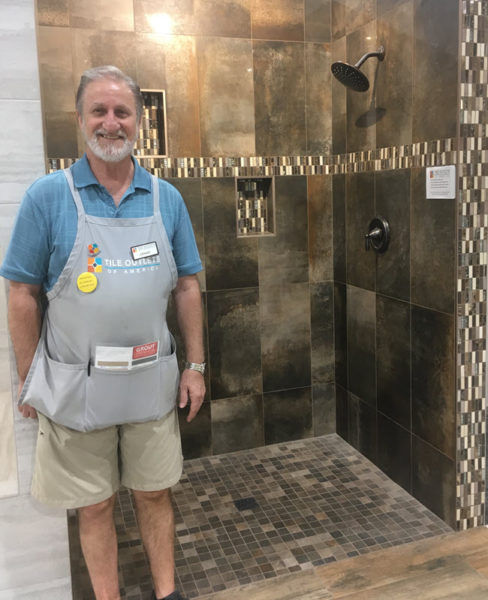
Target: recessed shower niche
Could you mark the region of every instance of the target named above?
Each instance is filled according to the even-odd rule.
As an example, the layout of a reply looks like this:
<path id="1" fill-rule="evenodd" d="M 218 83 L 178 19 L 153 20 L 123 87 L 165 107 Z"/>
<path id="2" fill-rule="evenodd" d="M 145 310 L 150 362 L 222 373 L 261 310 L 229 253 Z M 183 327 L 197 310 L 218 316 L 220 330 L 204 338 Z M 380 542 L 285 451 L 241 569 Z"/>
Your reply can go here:
<path id="1" fill-rule="evenodd" d="M 134 155 L 138 157 L 158 157 L 167 156 L 167 147 L 166 103 L 164 90 L 149 90 L 145 89 L 141 91 L 143 99 L 143 106 L 140 131 L 134 150 Z"/>
<path id="2" fill-rule="evenodd" d="M 258 236 L 267 236 L 275 234 L 275 207 L 274 178 L 270 177 L 254 178 L 236 178 L 236 213 L 237 237 Z"/>

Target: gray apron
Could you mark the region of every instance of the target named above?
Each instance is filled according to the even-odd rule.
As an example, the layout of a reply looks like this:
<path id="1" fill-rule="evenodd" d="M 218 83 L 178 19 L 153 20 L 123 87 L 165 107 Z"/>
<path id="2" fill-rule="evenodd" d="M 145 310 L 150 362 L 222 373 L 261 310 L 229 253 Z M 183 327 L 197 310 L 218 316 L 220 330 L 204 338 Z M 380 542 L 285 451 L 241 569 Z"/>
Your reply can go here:
<path id="1" fill-rule="evenodd" d="M 27 403 L 55 422 L 80 431 L 87 431 L 117 424 L 157 420 L 174 408 L 179 384 L 179 375 L 174 342 L 166 323 L 166 311 L 169 296 L 177 281 L 177 269 L 160 213 L 158 180 L 152 176 L 153 217 L 127 219 L 94 217 L 86 214 L 78 191 L 74 186 L 71 172 L 66 168 L 65 174 L 77 208 L 78 224 L 76 240 L 66 264 L 57 282 L 47 294 L 48 303 L 35 355 L 19 399 L 19 404 Z"/>

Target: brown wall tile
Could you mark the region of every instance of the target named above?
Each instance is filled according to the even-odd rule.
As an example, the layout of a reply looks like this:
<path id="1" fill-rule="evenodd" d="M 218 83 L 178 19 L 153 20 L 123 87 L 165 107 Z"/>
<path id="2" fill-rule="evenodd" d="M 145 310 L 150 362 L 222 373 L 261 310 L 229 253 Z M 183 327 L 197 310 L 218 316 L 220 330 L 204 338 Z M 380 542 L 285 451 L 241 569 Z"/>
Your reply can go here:
<path id="1" fill-rule="evenodd" d="M 197 32 L 197 24 L 195 21 L 195 4 L 194 0 L 133 0 L 134 8 L 135 32 L 149 32 L 161 34 L 188 35 L 195 35 Z M 163 19 L 160 15 L 164 15 Z"/>
<path id="2" fill-rule="evenodd" d="M 457 101 L 459 4 L 458 0 L 415 0 L 414 28 L 415 36 L 414 56 L 413 123 L 413 142 L 452 137 L 456 136 L 457 118 Z"/>
<path id="3" fill-rule="evenodd" d="M 257 287 L 239 290 L 231 290 L 219 292 L 207 292 L 210 386 L 211 400 L 258 393 L 262 391 L 259 307 L 259 296 Z"/>
<path id="4" fill-rule="evenodd" d="M 309 258 L 309 277 L 311 282 L 325 281 L 333 279 L 333 213 L 332 190 L 332 176 L 309 176 L 307 180 L 308 186 L 308 236 Z"/>
<path id="5" fill-rule="evenodd" d="M 331 39 L 331 0 L 305 0 L 305 40 L 315 42 L 329 42 Z"/>
<path id="6" fill-rule="evenodd" d="M 331 62 L 330 44 L 318 44 L 306 43 L 305 48 L 306 94 L 307 153 L 312 155 L 323 154 L 330 154 L 332 150 L 332 105 L 331 82 L 332 75 L 330 70 Z"/>
<path id="7" fill-rule="evenodd" d="M 189 423 L 186 420 L 188 410 L 178 410 L 180 432 L 181 436 L 183 455 L 185 460 L 212 455 L 211 409 L 211 403 L 208 401 L 204 401 L 197 416 Z"/>
<path id="8" fill-rule="evenodd" d="M 313 409 L 313 428 L 314 436 L 324 435 L 336 432 L 336 409 L 335 386 L 333 382 L 321 384 L 314 384 L 312 387 Z"/>
<path id="9" fill-rule="evenodd" d="M 313 436 L 311 387 L 288 390 L 264 394 L 265 444 L 270 444 L 311 437 Z"/>
<path id="10" fill-rule="evenodd" d="M 201 147 L 203 156 L 228 155 L 255 155 L 254 100 L 252 66 L 252 46 L 250 41 L 225 38 L 202 38 L 197 41 L 199 76 L 201 128 Z"/>
<path id="11" fill-rule="evenodd" d="M 236 210 L 235 187 L 234 179 L 228 178 L 202 179 L 202 191 L 204 211 L 205 248 L 206 281 L 208 290 L 221 290 L 235 288 L 258 287 L 258 240 L 254 238 L 237 238 L 236 227 Z"/>
<path id="12" fill-rule="evenodd" d="M 217 454 L 264 446 L 264 426 L 263 399 L 261 395 L 243 396 L 218 400 L 212 403 L 212 432 L 213 454 Z"/>
<path id="13" fill-rule="evenodd" d="M 166 49 L 170 39 L 169 36 L 164 36 L 156 34 L 144 33 L 137 33 L 135 36 L 136 41 L 137 81 L 138 85 L 143 89 L 167 89 L 166 70 Z"/>
<path id="14" fill-rule="evenodd" d="M 38 24 L 41 25 L 68 27 L 69 25 L 69 0 L 37 0 L 37 16 Z"/>
<path id="15" fill-rule="evenodd" d="M 199 35 L 251 38 L 251 0 L 194 0 L 195 8 L 195 15 L 198 27 L 198 31 Z"/>
<path id="16" fill-rule="evenodd" d="M 385 47 L 385 58 L 378 71 L 378 76 L 376 84 L 376 106 L 384 112 L 376 124 L 376 137 L 377 147 L 385 147 L 397 145 L 408 144 L 412 142 L 412 103 L 413 65 L 412 61 L 414 40 L 413 21 L 413 0 L 398 5 L 378 19 L 378 42 Z"/>
<path id="17" fill-rule="evenodd" d="M 273 391 L 283 389 L 309 386 L 311 382 L 310 349 L 310 299 L 308 283 L 298 284 L 284 284 L 273 286 L 260 286 L 261 339 L 263 378 L 263 391 Z"/>
<path id="18" fill-rule="evenodd" d="M 77 118 L 75 112 L 44 112 L 46 136 L 46 145 L 47 155 L 53 158 L 78 157 L 77 132 Z"/>
<path id="19" fill-rule="evenodd" d="M 311 315 L 311 357 L 312 383 L 326 383 L 334 380 L 334 369 L 335 365 L 334 356 L 334 327 L 333 282 L 313 284 L 310 287 Z"/>
<path id="20" fill-rule="evenodd" d="M 345 175 L 339 174 L 332 176 L 333 202 L 333 264 L 334 268 L 333 273 L 333 279 L 342 283 L 346 283 L 346 239 L 345 216 Z"/>
<path id="21" fill-rule="evenodd" d="M 348 407 L 347 411 L 348 421 L 348 442 L 362 454 L 376 464 L 377 458 L 377 414 L 374 408 L 370 406 L 354 395 L 349 393 L 348 396 Z"/>
<path id="22" fill-rule="evenodd" d="M 411 453 L 411 433 L 380 413 L 378 415 L 378 466 L 394 481 L 410 493 L 411 493 L 411 466 L 412 462 Z"/>
<path id="23" fill-rule="evenodd" d="M 254 39 L 303 41 L 304 37 L 304 19 L 303 0 L 282 0 L 278 3 L 273 0 L 251 0 L 252 22 L 252 34 Z"/>
<path id="24" fill-rule="evenodd" d="M 114 4 L 112 0 L 78 0 L 69 3 L 69 15 L 71 27 L 83 28 L 102 29 L 113 31 L 134 31 L 134 21 L 133 0 L 117 0 L 117 6 L 114 11 Z"/>
<path id="25" fill-rule="evenodd" d="M 342 0 L 345 5 L 345 12 L 346 34 L 355 31 L 376 18 L 376 0 Z"/>
<path id="26" fill-rule="evenodd" d="M 72 70 L 71 30 L 66 28 L 41 26 L 38 29 L 38 45 L 39 69 L 43 110 L 52 113 L 59 112 L 73 112 L 75 108 L 75 83 L 78 84 L 78 80 L 74 81 Z"/>
<path id="27" fill-rule="evenodd" d="M 331 75 L 332 113 L 332 154 L 344 154 L 347 150 L 347 89 L 335 77 Z M 346 36 L 343 36 L 332 44 L 332 51 L 331 64 L 338 61 L 347 62 L 346 41 Z"/>
<path id="28" fill-rule="evenodd" d="M 255 104 L 256 150 L 257 155 L 303 155 L 306 151 L 305 118 L 305 98 L 304 49 L 303 45 L 293 43 L 273 42 L 254 42 L 254 82 Z"/>
<path id="29" fill-rule="evenodd" d="M 331 9 L 331 36 L 334 41 L 346 35 L 346 15 L 345 0 L 332 0 Z"/>

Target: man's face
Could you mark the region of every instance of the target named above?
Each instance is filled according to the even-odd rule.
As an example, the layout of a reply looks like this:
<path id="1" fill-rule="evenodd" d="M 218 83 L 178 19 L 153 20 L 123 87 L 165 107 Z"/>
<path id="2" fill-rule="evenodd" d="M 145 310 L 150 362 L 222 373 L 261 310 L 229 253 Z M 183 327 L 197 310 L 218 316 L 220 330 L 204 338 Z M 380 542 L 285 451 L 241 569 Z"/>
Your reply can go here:
<path id="1" fill-rule="evenodd" d="M 95 156 L 107 162 L 118 162 L 130 155 L 138 135 L 138 126 L 134 96 L 125 82 L 106 78 L 93 81 L 86 87 L 83 99 L 83 114 L 78 116 L 80 127 L 86 143 Z"/>

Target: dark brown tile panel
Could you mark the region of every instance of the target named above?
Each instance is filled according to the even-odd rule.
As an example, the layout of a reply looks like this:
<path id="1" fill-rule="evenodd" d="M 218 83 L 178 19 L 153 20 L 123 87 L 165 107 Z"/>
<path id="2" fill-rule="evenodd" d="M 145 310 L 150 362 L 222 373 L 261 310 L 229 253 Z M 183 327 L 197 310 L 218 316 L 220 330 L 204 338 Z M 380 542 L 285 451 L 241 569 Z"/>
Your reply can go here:
<path id="1" fill-rule="evenodd" d="M 183 455 L 186 460 L 194 458 L 208 456 L 212 454 L 211 426 L 211 403 L 207 398 L 202 405 L 197 416 L 189 423 L 186 421 L 188 409 L 178 410 L 180 431 L 181 435 Z"/>
<path id="2" fill-rule="evenodd" d="M 253 39 L 258 39 L 292 41 L 304 41 L 304 13 L 303 0 L 281 0 L 278 3 L 273 0 L 251 0 L 252 22 L 252 33 Z"/>
<path id="3" fill-rule="evenodd" d="M 346 32 L 346 8 L 344 0 L 331 0 L 331 36 L 334 41 L 345 36 Z"/>
<path id="4" fill-rule="evenodd" d="M 347 88 L 342 84 L 331 74 L 332 116 L 332 154 L 343 154 L 347 152 Z M 347 62 L 346 37 L 344 35 L 331 44 L 331 65 L 335 62 Z"/>
<path id="5" fill-rule="evenodd" d="M 284 283 L 280 286 L 260 286 L 261 336 L 263 379 L 263 391 L 271 391 L 310 386 L 311 382 L 311 373 L 310 308 L 309 283 L 291 284 Z"/>
<path id="6" fill-rule="evenodd" d="M 75 112 L 60 112 L 50 113 L 45 111 L 44 116 L 46 127 L 46 147 L 48 156 L 61 158 L 67 156 L 78 156 L 77 135 L 77 117 Z"/>
<path id="7" fill-rule="evenodd" d="M 306 94 L 307 153 L 311 155 L 329 155 L 332 150 L 332 105 L 331 82 L 332 75 L 330 70 L 331 60 L 330 44 L 306 43 L 305 48 Z"/>
<path id="8" fill-rule="evenodd" d="M 376 144 L 378 148 L 412 143 L 412 105 L 413 65 L 412 61 L 414 40 L 413 17 L 413 0 L 401 3 L 378 19 L 378 42 L 385 47 L 385 58 L 379 69 L 376 84 L 376 104 L 379 118 L 376 127 Z"/>
<path id="9" fill-rule="evenodd" d="M 412 429 L 414 433 L 450 458 L 454 459 L 456 450 L 455 372 L 455 328 L 453 316 L 414 306 L 412 310 Z"/>
<path id="10" fill-rule="evenodd" d="M 347 298 L 346 285 L 341 283 L 335 282 L 334 287 L 334 331 L 335 353 L 335 380 L 338 385 L 342 386 L 342 388 L 347 389 Z"/>
<path id="11" fill-rule="evenodd" d="M 377 255 L 376 270 L 376 292 L 407 301 L 410 301 L 410 169 L 401 170 L 380 171 L 375 173 L 375 201 L 376 207 L 375 214 L 386 219 L 390 227 L 390 242 L 386 252 Z"/>
<path id="12" fill-rule="evenodd" d="M 201 139 L 201 151 L 204 156 L 238 155 L 242 156 L 255 155 L 254 97 L 252 67 L 253 63 L 251 41 L 217 37 L 211 38 L 204 37 L 197 40 L 197 47 L 200 99 Z"/>
<path id="13" fill-rule="evenodd" d="M 348 374 L 348 388 L 350 392 L 376 409 L 376 366 L 375 343 L 376 315 L 376 301 L 374 293 L 357 287 L 347 286 L 347 352 Z"/>
<path id="14" fill-rule="evenodd" d="M 307 178 L 308 190 L 308 234 L 309 256 L 309 276 L 311 282 L 327 281 L 334 279 L 333 268 L 333 244 L 334 240 L 333 227 L 332 176 L 311 176 Z"/>
<path id="15" fill-rule="evenodd" d="M 334 317 L 333 294 L 333 282 L 324 282 L 322 283 L 311 284 L 310 288 L 311 310 L 311 347 L 312 383 L 326 383 L 334 380 Z"/>
<path id="16" fill-rule="evenodd" d="M 61 27 L 39 26 L 38 31 L 38 46 L 39 72 L 41 88 L 41 95 L 44 111 L 52 113 L 61 112 L 75 112 L 75 87 L 78 83 L 79 79 L 74 78 L 72 70 L 71 29 Z"/>
<path id="17" fill-rule="evenodd" d="M 314 436 L 319 436 L 336 432 L 336 407 L 335 386 L 333 382 L 327 383 L 317 383 L 312 386 L 313 412 L 313 428 Z"/>
<path id="18" fill-rule="evenodd" d="M 329 42 L 331 39 L 331 6 L 332 0 L 305 0 L 305 41 L 320 42 Z"/>
<path id="19" fill-rule="evenodd" d="M 212 400 L 261 393 L 262 387 L 260 332 L 259 309 L 259 296 L 258 289 L 249 288 L 244 290 L 232 290 L 207 293 L 210 388 Z"/>
<path id="20" fill-rule="evenodd" d="M 301 155 L 306 153 L 305 116 L 305 91 L 304 48 L 302 44 L 279 42 L 254 42 L 254 83 L 255 105 L 256 151 L 257 155 Z"/>
<path id="21" fill-rule="evenodd" d="M 334 261 L 333 280 L 345 283 L 346 279 L 346 240 L 345 217 L 345 175 L 332 175 L 333 205 L 333 263 Z"/>
<path id="22" fill-rule="evenodd" d="M 376 17 L 376 0 L 345 0 L 347 1 L 342 0 L 345 5 L 345 18 L 346 34 L 348 34 L 355 31 L 374 20 Z"/>
<path id="23" fill-rule="evenodd" d="M 376 360 L 377 382 L 377 406 L 380 411 L 408 430 L 411 430 L 411 371 L 410 316 L 410 304 L 377 295 L 376 300 Z"/>
<path id="24" fill-rule="evenodd" d="M 235 288 L 258 287 L 258 240 L 254 238 L 237 238 L 236 219 L 235 181 L 231 178 L 219 178 L 202 180 L 203 213 L 204 217 L 206 281 L 208 290 L 222 290 Z"/>
<path id="25" fill-rule="evenodd" d="M 413 118 L 413 142 L 456 136 L 457 123 L 457 103 L 459 2 L 455 0 L 415 0 L 414 29 L 415 34 L 414 57 Z"/>
<path id="26" fill-rule="evenodd" d="M 212 401 L 212 437 L 214 454 L 221 454 L 251 448 L 255 448 L 264 445 L 264 428 L 263 399 L 261 394 L 257 395 L 240 396 Z"/>
<path id="27" fill-rule="evenodd" d="M 348 395 L 346 390 L 342 386 L 335 384 L 336 400 L 336 430 L 337 434 L 347 441 L 349 440 L 348 421 Z"/>
<path id="28" fill-rule="evenodd" d="M 456 241 L 456 200 L 426 199 L 426 171 L 422 168 L 412 169 L 411 224 L 411 301 L 422 306 L 449 313 L 454 313 L 455 301 L 455 263 Z"/>
<path id="29" fill-rule="evenodd" d="M 265 441 L 266 445 L 298 439 L 302 439 L 313 436 L 312 409 L 312 405 L 311 388 L 292 389 L 269 393 L 264 393 L 264 407 Z"/>
<path id="30" fill-rule="evenodd" d="M 357 397 L 352 394 L 348 394 L 348 427 L 349 443 L 362 454 L 374 463 L 376 463 L 377 457 L 377 414 L 374 408 L 367 404 Z"/>
<path id="31" fill-rule="evenodd" d="M 375 289 L 375 273 L 376 257 L 374 251 L 365 249 L 365 236 L 368 231 L 369 224 L 375 215 L 374 206 L 374 173 L 360 173 L 358 174 L 346 175 L 346 250 L 347 262 L 346 267 L 347 283 L 353 285 L 371 290 Z"/>
<path id="32" fill-rule="evenodd" d="M 412 466 L 411 447 L 411 433 L 383 415 L 379 412 L 378 417 L 378 466 L 394 481 L 408 492 L 411 493 L 411 470 Z"/>

